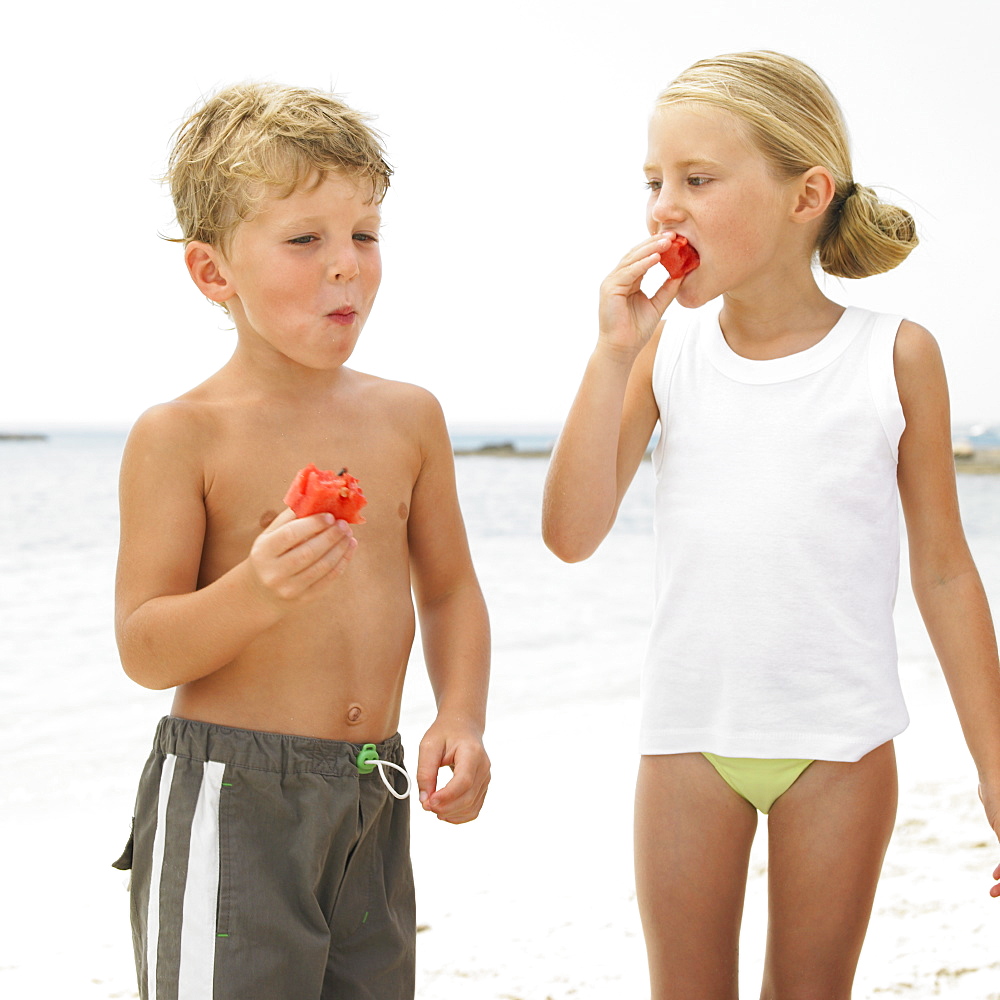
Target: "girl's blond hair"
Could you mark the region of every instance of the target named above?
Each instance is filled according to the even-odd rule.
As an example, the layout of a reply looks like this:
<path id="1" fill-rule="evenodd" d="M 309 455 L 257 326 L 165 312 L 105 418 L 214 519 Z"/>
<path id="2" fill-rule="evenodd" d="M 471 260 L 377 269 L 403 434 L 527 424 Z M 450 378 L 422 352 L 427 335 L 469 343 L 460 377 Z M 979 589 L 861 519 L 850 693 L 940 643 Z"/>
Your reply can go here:
<path id="1" fill-rule="evenodd" d="M 253 215 L 267 193 L 287 196 L 304 183 L 319 182 L 330 171 L 340 172 L 370 186 L 373 203 L 382 201 L 392 172 L 379 136 L 368 124 L 369 119 L 334 96 L 318 90 L 288 87 L 269 83 L 240 83 L 220 91 L 200 105 L 178 128 L 166 175 L 182 234 L 175 242 L 203 241 L 225 250 L 236 226 Z"/>
<path id="2" fill-rule="evenodd" d="M 890 270 L 903 261 L 918 242 L 914 220 L 908 211 L 882 201 L 871 188 L 859 186 L 853 179 L 848 135 L 840 107 L 820 76 L 799 60 L 769 50 L 731 54 L 699 61 L 685 71 L 659 95 L 657 106 L 685 103 L 708 105 L 732 114 L 746 126 L 749 137 L 782 178 L 794 177 L 815 166 L 827 167 L 836 182 L 835 195 L 829 207 L 816 249 L 820 265 L 825 272 L 841 277 L 860 278 Z"/>

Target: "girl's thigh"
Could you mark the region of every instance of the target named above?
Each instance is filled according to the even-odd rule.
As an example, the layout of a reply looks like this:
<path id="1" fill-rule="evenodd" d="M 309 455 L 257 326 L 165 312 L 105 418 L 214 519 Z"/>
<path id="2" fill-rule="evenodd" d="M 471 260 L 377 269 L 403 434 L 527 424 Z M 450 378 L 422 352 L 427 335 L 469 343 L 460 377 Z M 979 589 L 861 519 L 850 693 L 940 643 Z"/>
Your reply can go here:
<path id="1" fill-rule="evenodd" d="M 772 808 L 768 821 L 769 857 L 769 924 L 762 1000 L 848 1000 L 869 919 L 882 863 L 894 823 L 897 797 L 897 778 L 893 745 L 889 741 L 854 763 L 814 762 Z"/>
<path id="2" fill-rule="evenodd" d="M 738 974 L 737 955 L 750 849 L 757 823 L 757 811 L 735 793 L 701 754 L 643 756 L 640 765 L 636 793 L 635 840 L 637 895 L 648 955 L 652 1000 L 733 1000 L 737 995 Z"/>

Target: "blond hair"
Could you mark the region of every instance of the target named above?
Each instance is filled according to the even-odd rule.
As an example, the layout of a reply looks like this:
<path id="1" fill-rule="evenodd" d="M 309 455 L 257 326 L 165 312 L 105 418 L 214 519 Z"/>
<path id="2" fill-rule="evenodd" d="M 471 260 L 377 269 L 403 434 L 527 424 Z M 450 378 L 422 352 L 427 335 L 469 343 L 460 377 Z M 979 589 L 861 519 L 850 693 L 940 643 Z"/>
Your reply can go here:
<path id="1" fill-rule="evenodd" d="M 859 186 L 853 179 L 848 135 L 840 107 L 820 76 L 799 60 L 769 50 L 738 53 L 699 61 L 681 74 L 658 97 L 657 106 L 690 103 L 713 106 L 733 115 L 743 123 L 751 140 L 782 178 L 790 179 L 815 166 L 823 166 L 832 173 L 836 188 L 815 248 L 823 271 L 839 277 L 859 278 L 887 271 L 901 263 L 918 243 L 914 219 L 905 209 L 883 202 L 871 188 Z"/>
<path id="2" fill-rule="evenodd" d="M 392 173 L 379 135 L 367 124 L 370 119 L 332 95 L 318 90 L 288 87 L 269 83 L 241 83 L 219 91 L 195 110 L 177 130 L 166 176 L 182 235 L 173 242 L 201 241 L 225 249 L 237 225 L 252 216 L 268 193 L 284 197 L 314 178 L 318 184 L 328 172 L 339 172 L 371 186 L 372 202 L 382 202 Z"/>

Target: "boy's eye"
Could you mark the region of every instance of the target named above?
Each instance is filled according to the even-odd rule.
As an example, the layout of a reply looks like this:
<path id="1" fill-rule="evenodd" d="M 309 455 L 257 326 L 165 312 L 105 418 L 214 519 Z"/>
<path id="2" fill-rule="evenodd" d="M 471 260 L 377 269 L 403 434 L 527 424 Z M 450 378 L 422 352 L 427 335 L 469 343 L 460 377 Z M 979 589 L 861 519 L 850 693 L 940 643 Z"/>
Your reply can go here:
<path id="1" fill-rule="evenodd" d="M 699 176 L 690 176 L 687 180 L 688 185 L 696 187 L 704 186 L 709 182 L 710 178 Z"/>
<path id="2" fill-rule="evenodd" d="M 658 180 L 653 180 L 651 179 L 646 181 L 645 186 L 648 190 L 653 191 L 659 191 L 662 186 L 662 182 Z"/>

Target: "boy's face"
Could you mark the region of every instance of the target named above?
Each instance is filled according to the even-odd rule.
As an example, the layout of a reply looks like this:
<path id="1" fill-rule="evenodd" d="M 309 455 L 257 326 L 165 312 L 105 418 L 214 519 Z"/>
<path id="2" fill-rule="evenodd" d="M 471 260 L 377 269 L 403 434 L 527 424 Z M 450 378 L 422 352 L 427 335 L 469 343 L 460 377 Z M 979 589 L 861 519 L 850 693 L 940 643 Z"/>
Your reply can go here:
<path id="1" fill-rule="evenodd" d="M 331 172 L 317 186 L 302 186 L 286 198 L 266 198 L 257 214 L 237 227 L 226 255 L 217 255 L 217 264 L 228 285 L 225 300 L 237 326 L 241 347 L 282 356 L 307 368 L 328 369 L 341 365 L 350 357 L 373 303 L 382 276 L 379 240 L 380 206 L 371 202 L 368 185 Z"/>

